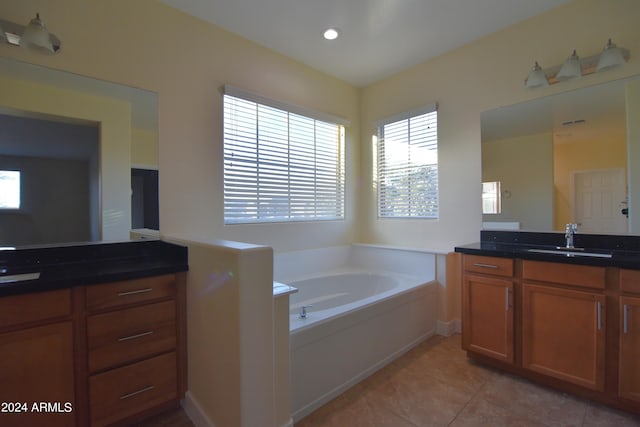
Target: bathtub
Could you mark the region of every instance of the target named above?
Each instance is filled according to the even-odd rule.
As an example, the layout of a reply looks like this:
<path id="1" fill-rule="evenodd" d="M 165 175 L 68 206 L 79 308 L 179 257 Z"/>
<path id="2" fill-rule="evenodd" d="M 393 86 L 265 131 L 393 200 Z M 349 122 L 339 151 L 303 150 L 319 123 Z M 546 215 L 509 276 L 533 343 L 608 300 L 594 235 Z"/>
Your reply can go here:
<path id="1" fill-rule="evenodd" d="M 369 245 L 353 245 L 344 247 L 316 249 L 274 255 L 274 279 L 296 287 L 299 291 L 290 296 L 290 331 L 292 408 L 294 422 L 299 420 L 435 333 L 436 326 L 437 302 L 435 275 L 435 255 L 414 250 L 388 248 Z M 306 309 L 306 318 L 301 318 L 300 311 L 302 306 L 311 306 Z"/>

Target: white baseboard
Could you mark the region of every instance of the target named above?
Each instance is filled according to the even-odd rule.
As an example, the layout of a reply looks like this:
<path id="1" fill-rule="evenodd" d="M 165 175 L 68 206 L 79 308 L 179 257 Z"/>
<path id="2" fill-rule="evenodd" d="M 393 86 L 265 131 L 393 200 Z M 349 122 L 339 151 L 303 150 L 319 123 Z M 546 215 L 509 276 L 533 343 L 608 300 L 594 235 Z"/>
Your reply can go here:
<path id="1" fill-rule="evenodd" d="M 189 391 L 187 391 L 184 398 L 181 403 L 184 410 L 187 415 L 191 420 L 196 427 L 216 427 L 215 425 L 209 418 L 202 409 L 200 405 L 197 401 Z"/>
<path id="2" fill-rule="evenodd" d="M 280 427 L 294 427 L 294 423 L 293 418 L 289 418 L 288 422 L 285 424 Z"/>
<path id="3" fill-rule="evenodd" d="M 181 405 L 187 415 L 193 423 L 195 427 L 216 427 L 214 423 L 206 415 L 197 401 L 189 391 L 187 391 L 183 400 L 181 401 Z M 279 427 L 294 427 L 294 421 L 292 417 L 287 422 Z"/>
<path id="4" fill-rule="evenodd" d="M 436 334 L 444 336 L 450 336 L 456 333 L 461 333 L 461 319 L 455 319 L 450 321 L 446 322 L 438 320 L 436 327 Z"/>

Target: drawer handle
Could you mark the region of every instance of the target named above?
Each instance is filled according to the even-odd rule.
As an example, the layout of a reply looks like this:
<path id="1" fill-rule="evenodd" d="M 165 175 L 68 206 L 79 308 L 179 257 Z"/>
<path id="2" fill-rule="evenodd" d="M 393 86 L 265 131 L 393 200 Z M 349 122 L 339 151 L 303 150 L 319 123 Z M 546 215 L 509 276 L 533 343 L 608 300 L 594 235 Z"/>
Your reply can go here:
<path id="1" fill-rule="evenodd" d="M 508 313 L 510 306 L 510 288 L 506 288 L 506 296 L 505 311 L 507 311 Z"/>
<path id="2" fill-rule="evenodd" d="M 623 333 L 626 334 L 628 333 L 628 305 L 626 304 L 624 304 L 623 309 Z"/>
<path id="3" fill-rule="evenodd" d="M 121 342 L 139 338 L 153 334 L 153 331 L 148 331 L 146 332 L 145 332 L 129 336 L 118 338 L 118 342 Z"/>
<path id="4" fill-rule="evenodd" d="M 146 288 L 144 289 L 137 290 L 131 291 L 118 293 L 118 295 L 119 297 L 132 295 L 143 293 L 150 292 L 154 289 L 152 288 Z"/>
<path id="5" fill-rule="evenodd" d="M 602 328 L 602 306 L 601 302 L 598 301 L 597 304 L 597 330 L 601 330 Z"/>
<path id="6" fill-rule="evenodd" d="M 487 264 L 481 263 L 474 263 L 473 266 L 477 267 L 494 269 L 498 269 L 499 267 L 496 265 Z"/>
<path id="7" fill-rule="evenodd" d="M 136 391 L 120 396 L 120 400 L 124 400 L 135 396 L 152 390 L 155 389 L 153 385 L 149 386 L 148 386 Z"/>

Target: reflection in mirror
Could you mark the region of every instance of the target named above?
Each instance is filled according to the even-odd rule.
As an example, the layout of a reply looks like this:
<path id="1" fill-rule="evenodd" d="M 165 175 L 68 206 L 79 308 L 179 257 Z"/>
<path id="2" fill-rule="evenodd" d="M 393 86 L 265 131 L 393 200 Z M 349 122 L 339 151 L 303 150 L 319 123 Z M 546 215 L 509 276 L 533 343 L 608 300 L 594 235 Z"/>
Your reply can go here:
<path id="1" fill-rule="evenodd" d="M 638 160 L 626 155 L 631 146 L 637 146 L 640 135 L 627 129 L 627 117 L 636 117 L 639 112 L 633 103 L 640 104 L 640 79 L 634 78 L 588 87 L 485 112 L 481 114 L 482 137 L 483 221 L 484 229 L 520 229 L 536 231 L 563 231 L 566 223 L 579 223 L 579 232 L 616 234 L 629 232 L 640 235 L 628 203 L 638 191 L 630 177 L 636 176 L 640 167 Z M 498 205 L 499 210 L 489 210 Z"/>
<path id="2" fill-rule="evenodd" d="M 155 222 L 141 222 L 142 226 L 157 229 L 157 177 L 158 173 L 157 122 L 157 95 L 150 92 L 16 61 L 0 57 L 0 178 L 8 176 L 1 171 L 19 172 L 19 179 L 3 180 L 0 186 L 10 182 L 19 197 L 19 207 L 0 207 L 0 246 L 17 246 L 105 240 L 106 241 L 129 240 L 132 226 L 141 215 L 132 205 L 132 200 L 144 200 L 134 206 L 146 210 L 143 216 L 155 216 Z M 132 168 L 151 171 L 155 178 L 155 188 L 132 186 Z M 144 196 L 137 193 L 144 189 Z"/>

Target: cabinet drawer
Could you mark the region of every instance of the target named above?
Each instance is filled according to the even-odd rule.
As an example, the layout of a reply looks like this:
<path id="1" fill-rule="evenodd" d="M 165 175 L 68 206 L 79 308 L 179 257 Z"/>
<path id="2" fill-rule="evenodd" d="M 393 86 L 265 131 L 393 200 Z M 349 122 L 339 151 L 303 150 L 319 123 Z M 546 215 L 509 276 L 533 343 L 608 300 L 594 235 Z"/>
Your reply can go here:
<path id="1" fill-rule="evenodd" d="M 624 292 L 636 293 L 640 294 L 640 270 L 630 270 L 620 269 L 620 290 Z"/>
<path id="2" fill-rule="evenodd" d="M 605 267 L 579 265 L 523 260 L 523 278 L 531 280 L 540 281 L 591 288 L 598 289 L 604 289 L 606 284 L 605 277 Z"/>
<path id="3" fill-rule="evenodd" d="M 91 426 L 97 426 L 108 425 L 177 398 L 176 373 L 176 353 L 170 353 L 127 366 L 109 371 L 90 377 L 89 382 Z"/>
<path id="4" fill-rule="evenodd" d="M 89 316 L 87 325 L 89 358 L 89 370 L 92 372 L 119 365 L 148 356 L 175 349 L 176 343 L 176 317 L 174 300 L 157 303 L 97 315 Z"/>
<path id="5" fill-rule="evenodd" d="M 0 328 L 69 315 L 71 311 L 71 305 L 70 288 L 52 291 L 10 296 L 0 298 Z"/>
<path id="6" fill-rule="evenodd" d="M 482 273 L 508 277 L 513 276 L 513 266 L 514 264 L 513 259 L 472 255 L 464 255 L 463 260 L 463 266 L 465 271 Z"/>
<path id="7" fill-rule="evenodd" d="M 91 311 L 101 309 L 118 307 L 134 303 L 138 303 L 145 302 L 160 298 L 174 296 L 176 291 L 175 280 L 175 275 L 158 276 L 97 285 L 87 286 L 87 309 Z"/>

